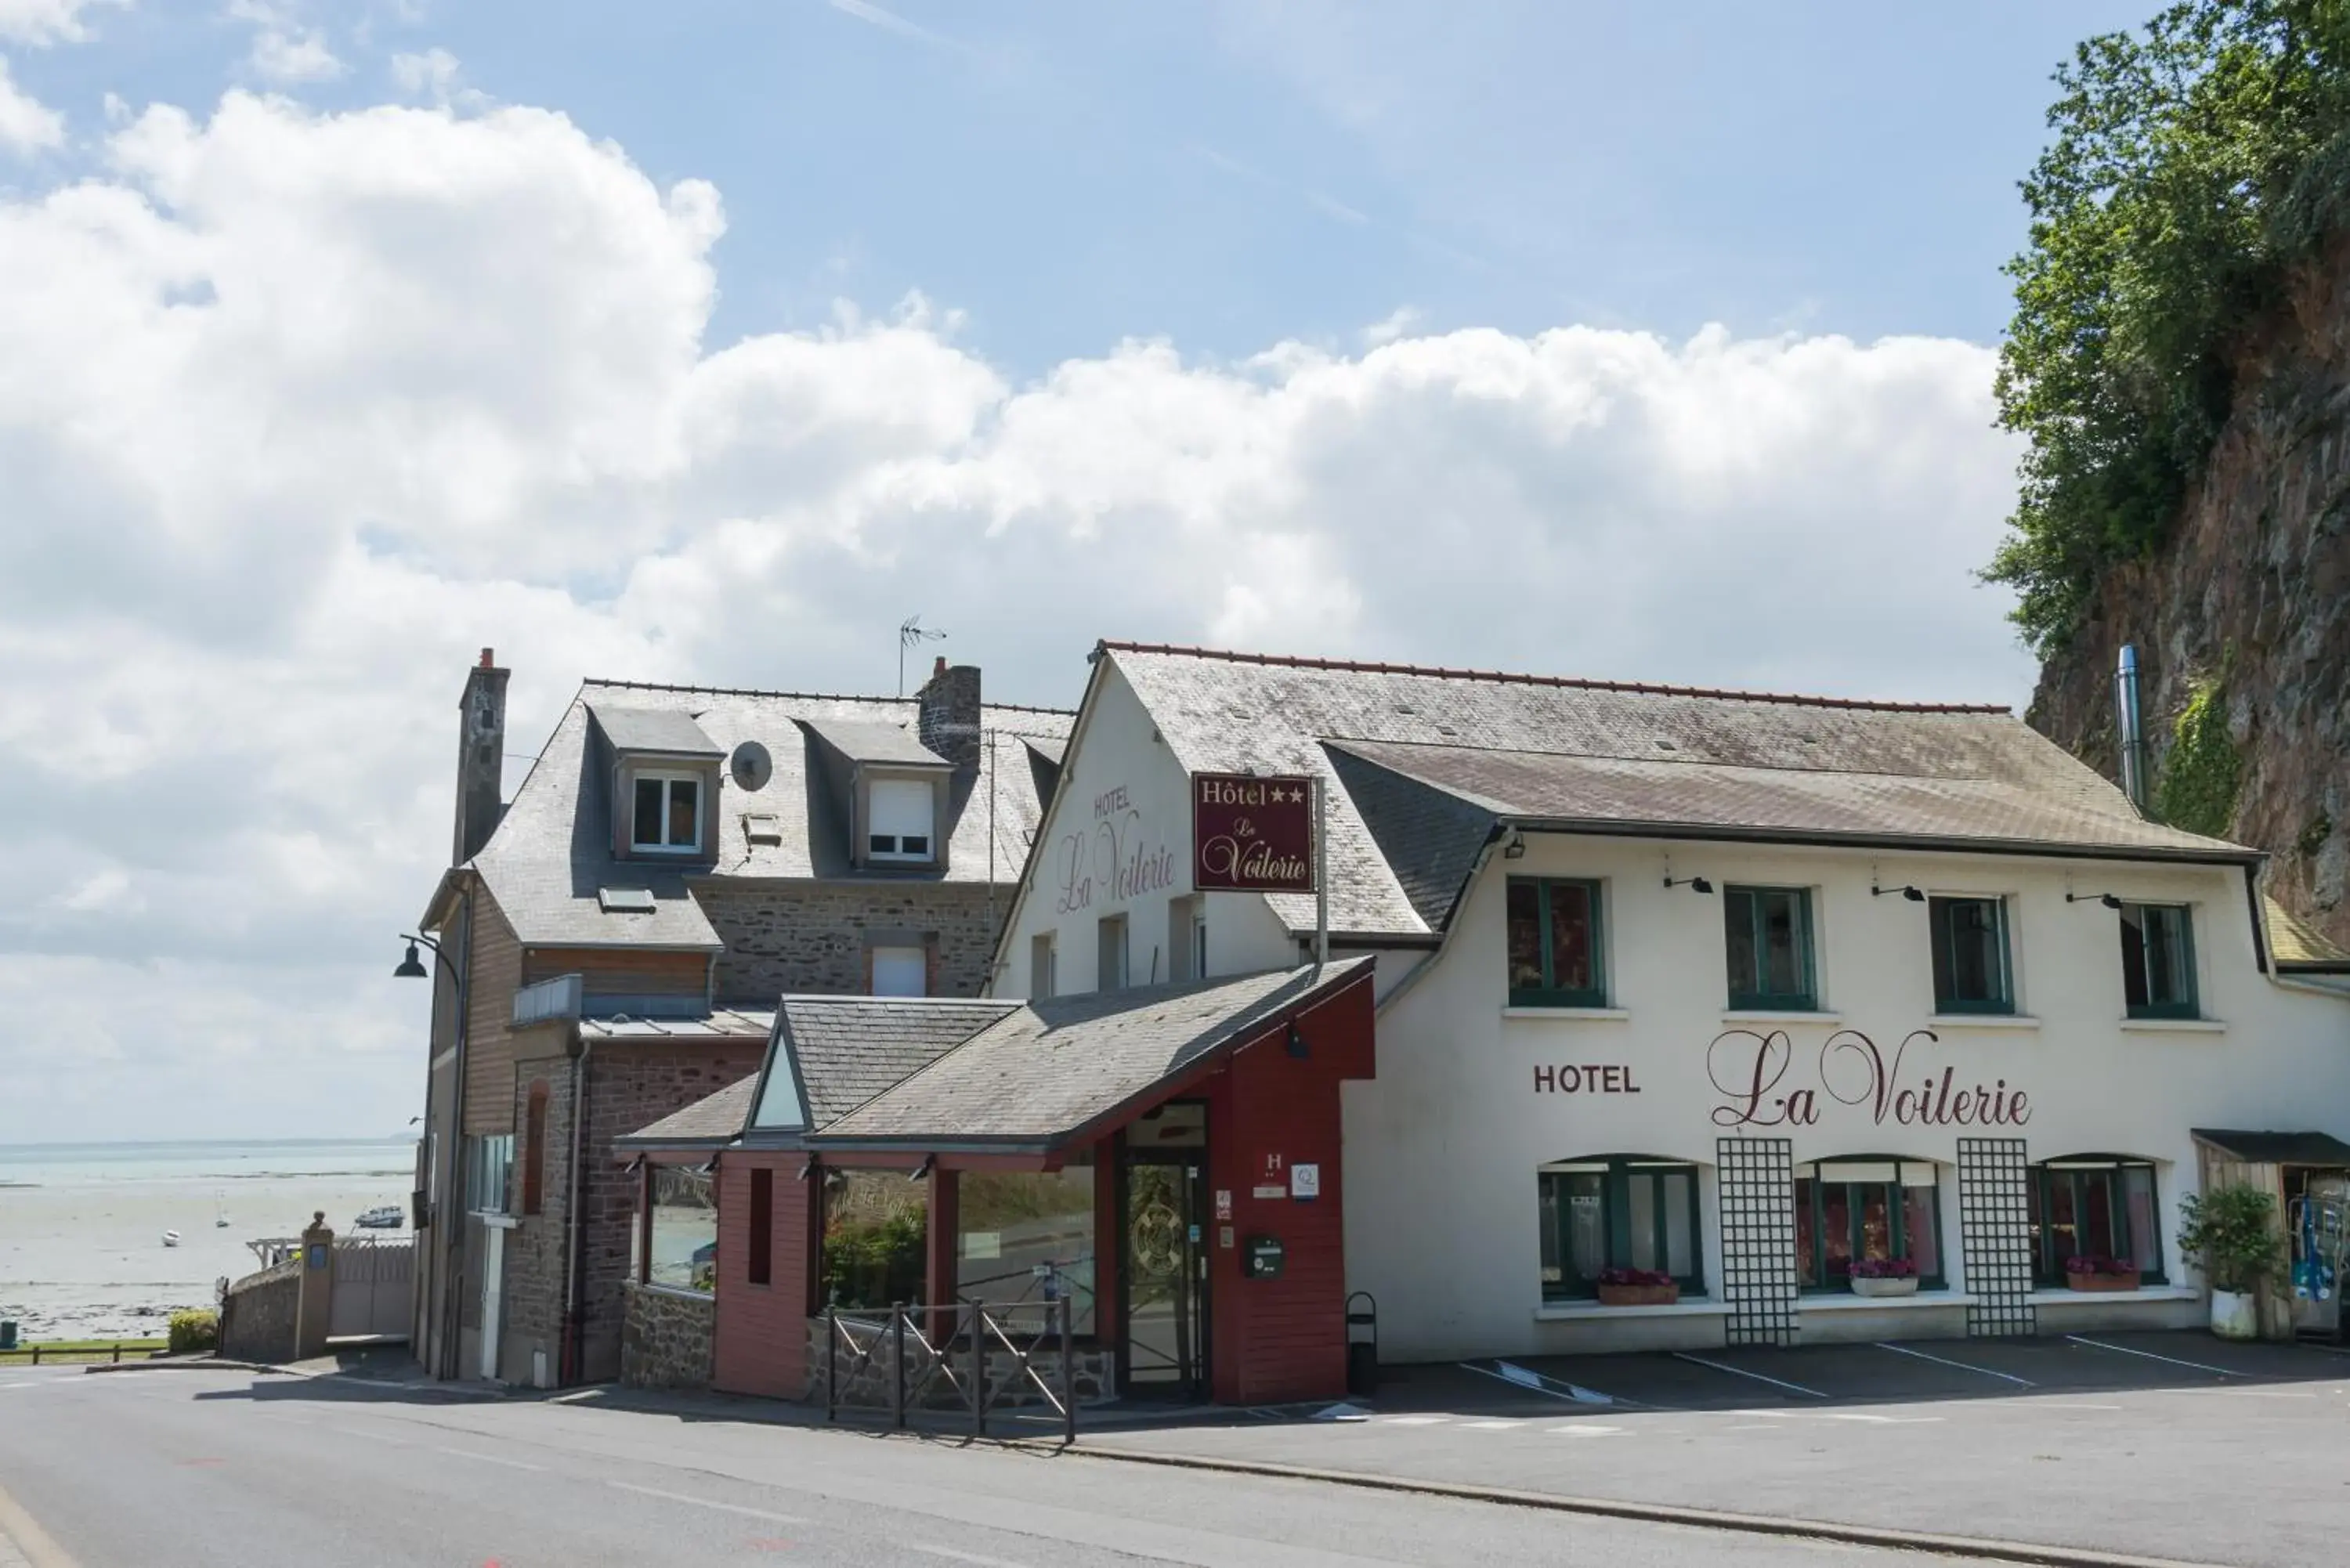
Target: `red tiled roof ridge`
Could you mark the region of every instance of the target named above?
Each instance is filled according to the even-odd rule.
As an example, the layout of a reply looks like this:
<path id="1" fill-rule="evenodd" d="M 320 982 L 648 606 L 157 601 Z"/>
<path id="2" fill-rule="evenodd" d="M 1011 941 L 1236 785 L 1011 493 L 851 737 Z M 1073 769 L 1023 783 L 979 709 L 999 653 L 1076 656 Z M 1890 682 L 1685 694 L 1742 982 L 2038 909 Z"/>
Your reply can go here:
<path id="1" fill-rule="evenodd" d="M 1941 714 L 2011 715 L 2013 709 L 2004 704 L 1926 703 L 1683 686 L 1584 678 L 1261 653 L 1104 639 L 1099 649 L 1221 660 L 1235 663 L 1309 670 L 1397 675 L 1725 701 L 1762 702 L 1832 709 Z"/>
<path id="2" fill-rule="evenodd" d="M 790 691 L 720 687 L 596 677 L 585 677 L 581 686 L 710 696 L 762 698 L 798 701 L 917 704 L 918 696 L 884 697 L 847 693 L 827 693 Z M 983 701 L 982 710 L 1073 717 L 1074 710 Z"/>

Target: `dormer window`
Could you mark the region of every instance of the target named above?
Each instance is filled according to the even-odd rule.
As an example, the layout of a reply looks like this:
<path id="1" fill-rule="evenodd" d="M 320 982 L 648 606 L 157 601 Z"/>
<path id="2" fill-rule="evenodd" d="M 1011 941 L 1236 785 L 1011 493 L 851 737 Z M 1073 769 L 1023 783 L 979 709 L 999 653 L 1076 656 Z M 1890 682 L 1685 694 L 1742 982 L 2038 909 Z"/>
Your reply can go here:
<path id="1" fill-rule="evenodd" d="M 868 785 L 867 852 L 868 860 L 904 863 L 929 862 L 936 858 L 934 844 L 935 824 L 934 787 L 930 780 L 873 779 Z"/>
<path id="2" fill-rule="evenodd" d="M 693 853 L 701 847 L 702 782 L 696 774 L 639 773 L 635 775 L 631 840 L 633 850 L 657 853 Z"/>

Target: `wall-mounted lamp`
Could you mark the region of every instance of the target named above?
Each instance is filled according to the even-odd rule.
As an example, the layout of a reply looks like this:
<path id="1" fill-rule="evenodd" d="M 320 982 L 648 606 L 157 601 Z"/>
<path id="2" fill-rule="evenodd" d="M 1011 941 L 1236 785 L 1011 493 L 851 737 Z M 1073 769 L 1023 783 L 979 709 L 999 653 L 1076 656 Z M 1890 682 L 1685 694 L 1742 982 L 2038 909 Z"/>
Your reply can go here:
<path id="1" fill-rule="evenodd" d="M 2123 908 L 2123 901 L 2116 895 L 2108 892 L 2095 895 L 2073 893 L 2068 891 L 2064 896 L 2066 903 L 2091 901 L 2099 903 L 2107 909 L 2118 911 Z"/>
<path id="2" fill-rule="evenodd" d="M 1287 1026 L 1285 1036 L 1285 1051 L 1290 1057 L 1302 1060 L 1310 1058 L 1310 1048 L 1295 1021 L 1291 1020 Z"/>
<path id="3" fill-rule="evenodd" d="M 1526 848 L 1523 834 L 1518 828 L 1510 828 L 1503 841 L 1502 852 L 1505 859 L 1517 859 L 1524 857 Z"/>
<path id="4" fill-rule="evenodd" d="M 925 1155 L 918 1165 L 909 1175 L 909 1181 L 920 1182 L 930 1176 L 934 1167 L 936 1156 L 932 1155 Z"/>
<path id="5" fill-rule="evenodd" d="M 1905 885 L 1894 888 L 1887 888 L 1877 885 L 1873 879 L 1871 890 L 1872 897 L 1879 897 L 1897 892 L 1909 902 L 1925 902 L 1927 895 L 1915 885 Z"/>
<path id="6" fill-rule="evenodd" d="M 1663 886 L 1667 888 L 1681 886 L 1688 886 L 1700 895 L 1711 895 L 1714 890 L 1711 882 L 1700 875 L 1678 879 L 1669 875 L 1663 880 Z"/>

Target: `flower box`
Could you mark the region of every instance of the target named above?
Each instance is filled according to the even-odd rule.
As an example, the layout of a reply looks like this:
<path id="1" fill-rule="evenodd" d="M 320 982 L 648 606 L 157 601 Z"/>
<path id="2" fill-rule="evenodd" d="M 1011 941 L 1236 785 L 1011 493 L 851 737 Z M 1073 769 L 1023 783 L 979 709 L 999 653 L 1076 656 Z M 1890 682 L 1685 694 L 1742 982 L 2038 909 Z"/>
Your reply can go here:
<path id="1" fill-rule="evenodd" d="M 2134 1271 L 2121 1273 L 2068 1272 L 2066 1276 L 2067 1287 L 2074 1292 L 2105 1293 L 2135 1292 L 2140 1288 L 2141 1277 L 2139 1272 Z"/>
<path id="2" fill-rule="evenodd" d="M 1848 1281 L 1853 1293 L 1859 1296 L 1877 1298 L 1910 1296 L 1917 1293 L 1920 1282 L 1917 1276 L 1872 1277 L 1856 1274 Z"/>
<path id="3" fill-rule="evenodd" d="M 1602 1305 L 1614 1307 L 1669 1305 L 1678 1303 L 1679 1289 L 1677 1283 L 1649 1284 L 1613 1284 L 1603 1282 L 1596 1286 L 1597 1299 Z"/>

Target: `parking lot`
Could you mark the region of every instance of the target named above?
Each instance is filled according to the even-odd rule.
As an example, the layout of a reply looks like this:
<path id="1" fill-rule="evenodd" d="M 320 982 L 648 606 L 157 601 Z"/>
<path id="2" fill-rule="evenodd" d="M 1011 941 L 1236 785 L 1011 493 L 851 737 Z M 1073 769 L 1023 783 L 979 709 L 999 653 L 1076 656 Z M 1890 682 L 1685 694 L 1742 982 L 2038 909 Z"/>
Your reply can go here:
<path id="1" fill-rule="evenodd" d="M 2350 1532 L 2350 1356 L 2331 1348 L 2227 1344 L 2196 1332 L 1877 1344 L 1474 1362 L 1388 1369 L 1360 1418 L 1322 1419 L 1300 1411 L 1258 1412 L 1206 1425 L 1099 1433 L 1091 1445 L 2058 1544 L 2200 1563 L 2288 1565 L 2338 1559 Z"/>

